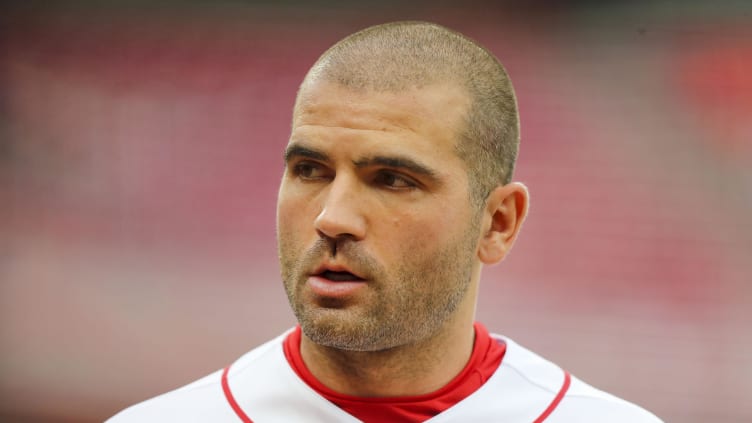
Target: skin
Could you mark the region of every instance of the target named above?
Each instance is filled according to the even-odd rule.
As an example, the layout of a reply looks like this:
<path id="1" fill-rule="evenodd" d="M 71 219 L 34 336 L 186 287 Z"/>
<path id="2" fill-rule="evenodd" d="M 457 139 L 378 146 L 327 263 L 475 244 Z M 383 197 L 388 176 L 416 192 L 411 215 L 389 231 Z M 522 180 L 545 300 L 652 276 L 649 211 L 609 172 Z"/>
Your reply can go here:
<path id="1" fill-rule="evenodd" d="M 528 196 L 526 188 L 518 182 L 495 188 L 482 205 L 471 203 L 467 166 L 455 153 L 455 143 L 469 100 L 465 92 L 454 84 L 438 84 L 396 92 L 355 91 L 314 77 L 302 86 L 294 112 L 291 136 L 286 152 L 286 166 L 278 197 L 277 230 L 283 281 L 292 307 L 302 327 L 301 354 L 308 368 L 323 384 L 340 393 L 361 396 L 404 396 L 425 394 L 441 388 L 462 370 L 472 352 L 478 283 L 482 265 L 501 261 L 513 244 L 527 211 Z M 315 289 L 321 267 L 356 274 L 359 278 L 343 295 Z"/>

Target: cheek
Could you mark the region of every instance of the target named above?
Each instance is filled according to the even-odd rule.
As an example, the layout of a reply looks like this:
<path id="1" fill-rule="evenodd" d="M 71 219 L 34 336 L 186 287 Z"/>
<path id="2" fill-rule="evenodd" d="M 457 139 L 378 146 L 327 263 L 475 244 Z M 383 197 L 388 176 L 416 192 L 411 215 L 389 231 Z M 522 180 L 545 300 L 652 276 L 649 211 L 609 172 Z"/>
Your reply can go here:
<path id="1" fill-rule="evenodd" d="M 279 228 L 291 232 L 290 226 L 300 225 L 302 220 L 308 218 L 309 213 L 312 203 L 310 196 L 306 196 L 303 192 L 296 188 L 294 183 L 289 184 L 285 181 L 282 182 L 278 195 L 277 212 L 277 223 Z"/>
<path id="2" fill-rule="evenodd" d="M 465 222 L 458 222 L 455 217 L 448 213 L 412 213 L 408 212 L 389 220 L 388 225 L 385 229 L 389 231 L 392 236 L 388 237 L 396 242 L 391 246 L 409 257 L 418 254 L 428 254 L 446 244 L 449 239 L 453 238 L 452 233 Z"/>
<path id="3" fill-rule="evenodd" d="M 279 197 L 277 207 L 277 234 L 278 240 L 282 246 L 291 247 L 290 243 L 295 243 L 295 239 L 301 235 L 302 227 L 306 218 L 306 214 L 305 205 L 294 197 L 284 193 L 281 191 Z"/>
<path id="4" fill-rule="evenodd" d="M 293 206 L 287 201 L 280 199 L 277 206 L 277 228 L 278 232 L 285 232 L 290 230 L 289 227 L 290 225 L 295 223 L 295 207 Z"/>

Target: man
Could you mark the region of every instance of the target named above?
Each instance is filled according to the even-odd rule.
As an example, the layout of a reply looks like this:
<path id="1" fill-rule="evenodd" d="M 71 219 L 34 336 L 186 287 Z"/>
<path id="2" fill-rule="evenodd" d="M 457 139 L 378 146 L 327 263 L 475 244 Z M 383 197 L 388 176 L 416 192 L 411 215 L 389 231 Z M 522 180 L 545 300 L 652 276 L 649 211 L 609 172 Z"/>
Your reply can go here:
<path id="1" fill-rule="evenodd" d="M 277 233 L 283 283 L 299 326 L 240 358 L 229 366 L 192 384 L 127 409 L 110 422 L 191 421 L 222 422 L 420 422 L 660 422 L 645 410 L 589 386 L 505 337 L 491 334 L 474 319 L 481 265 L 500 262 L 512 248 L 529 207 L 527 188 L 511 179 L 519 142 L 518 114 L 512 86 L 502 66 L 487 50 L 454 31 L 429 23 L 400 22 L 372 27 L 345 38 L 322 55 L 306 76 L 297 95 L 290 138 L 284 157 L 286 166 L 278 196 Z"/>

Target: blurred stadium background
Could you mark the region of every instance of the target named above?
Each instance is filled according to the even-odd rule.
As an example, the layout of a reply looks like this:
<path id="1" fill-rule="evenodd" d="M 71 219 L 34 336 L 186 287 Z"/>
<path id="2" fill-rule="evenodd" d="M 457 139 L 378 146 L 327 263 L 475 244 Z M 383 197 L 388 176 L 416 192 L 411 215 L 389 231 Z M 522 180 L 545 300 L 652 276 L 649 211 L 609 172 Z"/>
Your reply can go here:
<path id="1" fill-rule="evenodd" d="M 334 1 L 4 2 L 0 10 L 0 412 L 1 422 L 98 422 L 133 403 L 178 386 L 217 369 L 294 323 L 279 281 L 274 232 L 275 200 L 294 94 L 306 70 L 324 49 L 345 35 L 371 24 L 400 19 L 430 20 L 452 27 L 482 42 L 501 58 L 516 84 L 522 116 L 523 142 L 517 176 L 532 192 L 531 214 L 513 255 L 484 273 L 478 319 L 559 363 L 586 381 L 647 407 L 668 422 L 752 422 L 752 3 L 748 1 L 468 1 L 462 2 Z"/>

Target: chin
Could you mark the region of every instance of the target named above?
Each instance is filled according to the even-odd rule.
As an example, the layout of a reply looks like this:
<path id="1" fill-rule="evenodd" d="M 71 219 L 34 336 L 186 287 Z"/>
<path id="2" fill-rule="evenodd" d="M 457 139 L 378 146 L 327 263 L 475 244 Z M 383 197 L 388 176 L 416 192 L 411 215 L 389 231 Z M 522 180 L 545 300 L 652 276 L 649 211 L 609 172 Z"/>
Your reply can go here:
<path id="1" fill-rule="evenodd" d="M 302 331 L 314 343 L 331 348 L 349 351 L 374 351 L 387 349 L 391 347 L 390 342 L 385 342 L 383 330 L 383 326 L 373 322 L 369 322 L 361 316 L 343 315 L 348 311 L 326 309 L 308 313 L 304 316 L 298 316 Z M 373 328 L 382 329 L 374 331 Z"/>

